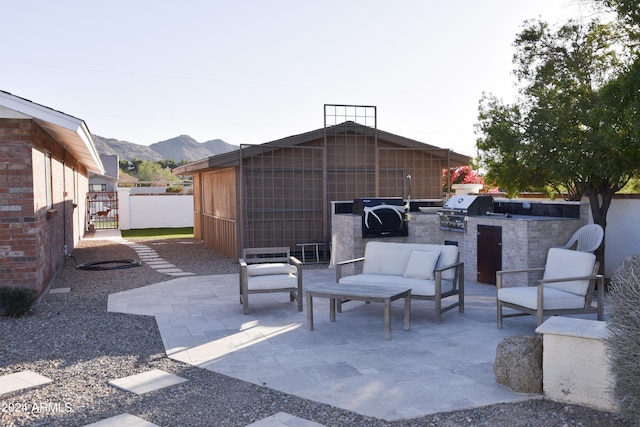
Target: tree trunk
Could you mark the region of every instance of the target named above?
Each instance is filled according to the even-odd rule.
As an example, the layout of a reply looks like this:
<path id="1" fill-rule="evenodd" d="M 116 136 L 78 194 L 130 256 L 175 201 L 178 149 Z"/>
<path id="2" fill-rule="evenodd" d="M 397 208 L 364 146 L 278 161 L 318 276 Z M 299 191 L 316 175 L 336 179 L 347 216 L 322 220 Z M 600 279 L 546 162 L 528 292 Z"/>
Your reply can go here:
<path id="1" fill-rule="evenodd" d="M 594 223 L 600 225 L 605 232 L 605 238 L 606 234 L 607 214 L 615 191 L 608 189 L 600 189 L 590 188 L 585 191 L 585 195 L 589 198 L 591 211 Z M 603 236 L 603 241 L 599 248 L 595 252 L 596 258 L 599 263 L 599 273 L 604 275 L 605 259 L 605 239 Z"/>

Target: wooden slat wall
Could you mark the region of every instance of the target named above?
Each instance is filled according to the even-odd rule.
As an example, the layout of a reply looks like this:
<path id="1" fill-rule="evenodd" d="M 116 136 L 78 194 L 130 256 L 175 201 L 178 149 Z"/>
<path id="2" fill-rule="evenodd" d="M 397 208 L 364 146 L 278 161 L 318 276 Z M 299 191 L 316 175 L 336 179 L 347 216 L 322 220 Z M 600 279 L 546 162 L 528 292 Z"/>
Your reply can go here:
<path id="1" fill-rule="evenodd" d="M 236 221 L 227 219 L 219 218 L 205 214 L 203 217 L 202 226 L 205 237 L 204 242 L 206 246 L 214 249 L 218 252 L 232 259 L 237 259 L 238 247 L 237 249 L 236 228 Z"/>
<path id="2" fill-rule="evenodd" d="M 194 234 L 196 225 L 201 231 L 201 238 L 207 246 L 232 259 L 236 259 L 238 253 L 237 240 L 236 181 L 236 168 L 226 168 L 219 170 L 202 173 L 200 180 L 203 189 L 198 193 L 202 196 L 199 204 L 193 202 L 200 207 L 200 211 L 197 215 L 200 221 L 194 221 Z M 194 193 L 196 191 L 194 178 Z"/>
<path id="3" fill-rule="evenodd" d="M 202 174 L 197 174 L 192 176 L 193 182 L 194 210 L 194 238 L 201 240 L 205 240 L 205 234 L 203 234 L 202 225 L 202 196 L 201 198 L 202 190 Z"/>

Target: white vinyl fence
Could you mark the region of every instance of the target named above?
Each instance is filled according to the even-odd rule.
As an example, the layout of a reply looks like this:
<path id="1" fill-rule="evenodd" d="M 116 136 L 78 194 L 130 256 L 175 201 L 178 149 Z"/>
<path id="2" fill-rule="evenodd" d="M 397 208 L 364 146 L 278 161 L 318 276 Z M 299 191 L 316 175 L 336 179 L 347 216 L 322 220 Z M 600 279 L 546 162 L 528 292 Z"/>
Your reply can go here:
<path id="1" fill-rule="evenodd" d="M 194 209 L 193 195 L 167 193 L 159 194 L 130 194 L 130 188 L 118 188 L 119 206 L 119 224 L 121 230 L 153 228 L 170 228 L 193 227 Z"/>

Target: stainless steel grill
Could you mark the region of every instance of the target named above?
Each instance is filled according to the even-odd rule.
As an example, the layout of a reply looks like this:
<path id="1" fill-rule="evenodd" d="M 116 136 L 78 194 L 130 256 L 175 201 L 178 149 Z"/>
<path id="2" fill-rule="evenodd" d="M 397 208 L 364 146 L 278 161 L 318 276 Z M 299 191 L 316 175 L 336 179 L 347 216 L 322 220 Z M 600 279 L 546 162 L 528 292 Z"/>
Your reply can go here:
<path id="1" fill-rule="evenodd" d="M 449 231 L 462 232 L 466 231 L 468 216 L 472 216 L 489 215 L 493 213 L 493 197 L 485 195 L 480 196 L 468 195 L 462 196 L 453 196 L 443 205 L 443 209 L 439 212 L 440 216 L 440 229 Z"/>

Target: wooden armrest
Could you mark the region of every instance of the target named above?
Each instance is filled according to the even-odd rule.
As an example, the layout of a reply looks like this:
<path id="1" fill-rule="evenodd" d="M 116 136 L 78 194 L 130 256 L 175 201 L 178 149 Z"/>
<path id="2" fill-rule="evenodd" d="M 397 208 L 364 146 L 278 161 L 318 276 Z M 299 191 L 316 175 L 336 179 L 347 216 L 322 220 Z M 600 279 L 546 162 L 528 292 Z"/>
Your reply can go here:
<path id="1" fill-rule="evenodd" d="M 502 276 L 504 275 L 516 273 L 521 273 L 540 272 L 545 270 L 545 267 L 538 267 L 534 268 L 517 269 L 511 270 L 501 270 L 496 272 L 496 290 L 502 288 Z M 530 286 L 531 284 L 527 285 Z"/>
<path id="2" fill-rule="evenodd" d="M 449 266 L 444 266 L 440 268 L 436 268 L 435 271 L 436 272 L 441 272 L 450 269 L 454 268 L 458 268 L 465 263 L 461 262 L 456 262 L 456 263 L 448 265 Z"/>
<path id="3" fill-rule="evenodd" d="M 605 278 L 601 275 L 594 275 L 590 276 L 567 277 L 552 279 L 545 279 L 537 280 L 537 285 L 543 285 L 549 283 L 568 282 L 582 280 L 602 280 Z"/>
<path id="4" fill-rule="evenodd" d="M 303 264 L 302 263 L 302 262 L 295 257 L 294 256 L 290 256 L 289 259 L 290 264 L 295 265 L 297 267 Z"/>
<path id="5" fill-rule="evenodd" d="M 336 283 L 338 283 L 340 278 L 341 278 L 341 267 L 344 265 L 350 264 L 358 262 L 364 261 L 365 257 L 359 257 L 361 258 L 352 259 L 339 262 L 338 261 L 335 265 L 336 279 Z"/>
<path id="6" fill-rule="evenodd" d="M 359 257 L 361 258 L 357 258 L 343 261 L 336 263 L 336 265 L 344 265 L 361 261 L 364 261 L 365 258 L 363 257 Z"/>
<path id="7" fill-rule="evenodd" d="M 536 268 L 517 269 L 513 270 L 501 270 L 496 272 L 496 274 L 501 275 L 505 274 L 520 273 L 533 272 L 540 271 L 544 271 L 545 267 L 538 267 Z"/>

